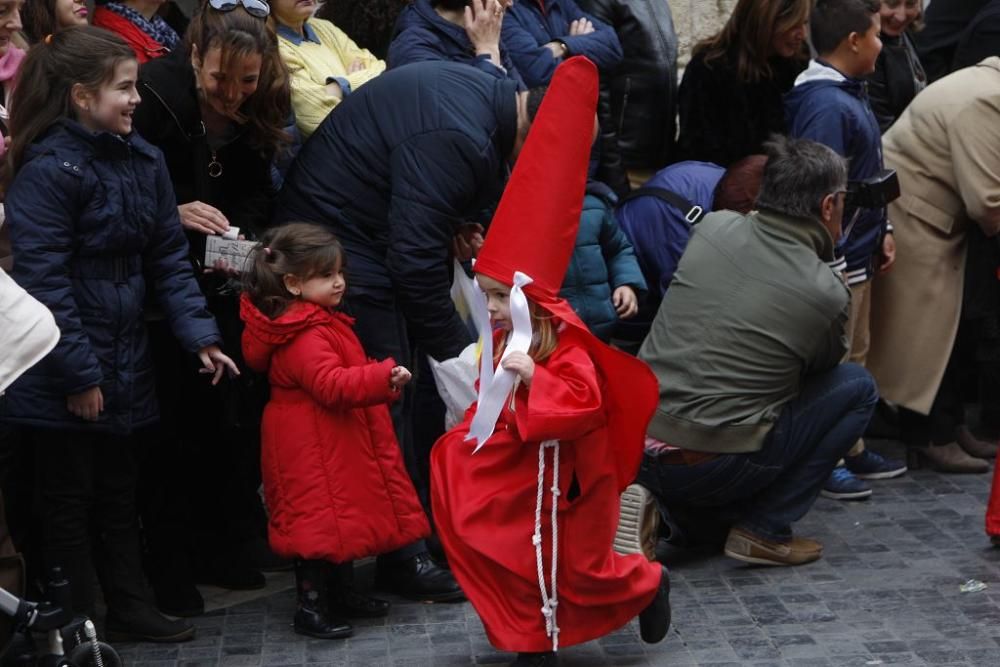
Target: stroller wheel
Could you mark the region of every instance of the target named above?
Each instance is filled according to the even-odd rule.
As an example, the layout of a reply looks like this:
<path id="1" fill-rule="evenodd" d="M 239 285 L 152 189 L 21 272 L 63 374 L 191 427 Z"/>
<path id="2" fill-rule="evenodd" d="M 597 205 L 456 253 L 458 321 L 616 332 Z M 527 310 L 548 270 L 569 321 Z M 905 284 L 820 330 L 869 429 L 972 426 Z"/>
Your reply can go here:
<path id="1" fill-rule="evenodd" d="M 67 656 L 68 660 L 76 667 L 123 667 L 123 661 L 115 649 L 110 645 L 104 642 L 97 642 L 96 647 L 87 640 L 74 648 Z"/>

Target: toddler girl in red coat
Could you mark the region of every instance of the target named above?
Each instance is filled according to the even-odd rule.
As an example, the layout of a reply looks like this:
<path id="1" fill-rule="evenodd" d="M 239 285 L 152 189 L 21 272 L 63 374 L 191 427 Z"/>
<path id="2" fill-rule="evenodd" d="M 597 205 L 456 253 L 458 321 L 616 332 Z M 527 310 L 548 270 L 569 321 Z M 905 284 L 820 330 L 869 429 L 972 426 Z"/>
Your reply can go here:
<path id="1" fill-rule="evenodd" d="M 558 648 L 597 639 L 639 616 L 640 634 L 647 643 L 662 640 L 669 628 L 669 584 L 666 571 L 640 554 L 619 555 L 612 550 L 619 513 L 619 496 L 636 474 L 643 450 L 644 431 L 658 401 L 657 379 L 643 363 L 598 341 L 558 294 L 574 246 L 583 201 L 598 89 L 596 67 L 584 58 L 572 58 L 558 67 L 534 122 L 474 267 L 482 296 L 467 295 L 480 332 L 495 331 L 483 340 L 478 401 L 470 407 L 464 420 L 436 443 L 432 452 L 431 491 L 436 527 L 455 577 L 480 616 L 490 641 L 500 649 L 520 653 L 514 665 L 556 665 Z"/>
<path id="2" fill-rule="evenodd" d="M 353 628 L 342 616 L 384 616 L 389 603 L 361 595 L 350 586 L 351 560 L 397 549 L 428 535 L 429 525 L 403 463 L 387 406 L 410 379 L 410 372 L 392 359 L 368 360 L 347 316 L 337 311 L 345 292 L 341 246 L 332 233 L 317 225 L 294 223 L 268 231 L 248 261 L 240 314 L 246 325 L 241 343 L 247 364 L 256 371 L 267 374 L 272 392 L 262 421 L 262 472 L 269 517 L 269 542 L 276 554 L 295 560 L 298 606 L 293 623 L 297 633 L 322 638 L 349 637 Z"/>

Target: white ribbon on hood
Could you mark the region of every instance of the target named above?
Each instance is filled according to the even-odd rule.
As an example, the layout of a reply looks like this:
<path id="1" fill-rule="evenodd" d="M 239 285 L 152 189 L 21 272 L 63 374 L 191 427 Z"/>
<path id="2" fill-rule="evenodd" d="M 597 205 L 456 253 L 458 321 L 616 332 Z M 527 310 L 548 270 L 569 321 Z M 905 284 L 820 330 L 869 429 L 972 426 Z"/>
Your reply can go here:
<path id="1" fill-rule="evenodd" d="M 473 440 L 477 443 L 473 454 L 485 445 L 494 432 L 497 420 L 513 388 L 517 373 L 502 368 L 502 362 L 514 352 L 527 353 L 532 341 L 531 317 L 527 299 L 522 288 L 533 282 L 532 278 L 519 271 L 515 274 L 509 299 L 512 327 L 505 349 L 495 373 L 493 366 L 493 344 L 485 298 L 481 290 L 470 301 L 470 307 L 483 343 L 480 362 L 480 383 L 476 412 L 465 440 Z M 482 326 L 481 319 L 485 314 L 485 330 Z"/>

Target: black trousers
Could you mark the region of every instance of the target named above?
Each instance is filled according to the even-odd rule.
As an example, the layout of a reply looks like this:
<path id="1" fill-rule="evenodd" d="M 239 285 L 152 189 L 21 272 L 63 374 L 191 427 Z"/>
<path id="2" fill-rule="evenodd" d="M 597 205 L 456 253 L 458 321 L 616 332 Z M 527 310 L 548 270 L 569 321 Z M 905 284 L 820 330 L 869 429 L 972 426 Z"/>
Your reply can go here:
<path id="1" fill-rule="evenodd" d="M 411 343 L 405 320 L 390 290 L 352 290 L 345 309 L 355 320 L 355 330 L 368 356 L 379 360 L 390 357 L 413 372 L 415 377 L 404 390 L 402 397 L 390 406 L 390 411 L 407 470 L 427 513 L 430 518 L 429 462 L 431 449 L 436 441 L 444 432 L 445 407 L 439 396 L 427 359 Z M 393 553 L 390 558 L 403 559 L 425 550 L 425 544 L 421 541 Z"/>
<path id="2" fill-rule="evenodd" d="M 266 522 L 257 492 L 260 481 L 260 420 L 266 397 L 265 379 L 245 371 L 238 354 L 239 330 L 225 331 L 225 321 L 219 317 L 224 332 L 225 352 L 235 359 L 245 374 L 238 380 L 227 378 L 214 387 L 198 370 L 198 361 L 178 345 L 165 322 L 150 323 L 150 345 L 154 360 L 161 417 L 160 425 L 146 437 L 140 469 L 141 482 L 139 497 L 150 577 L 157 583 L 193 583 L 198 573 L 227 567 L 242 558 L 242 551 L 249 542 L 266 539 Z"/>
<path id="3" fill-rule="evenodd" d="M 147 604 L 149 600 L 141 565 L 138 520 L 135 501 L 138 472 L 134 438 L 87 432 L 34 429 L 28 434 L 35 456 L 35 512 L 40 531 L 41 553 L 46 569 L 60 566 L 71 585 L 74 607 L 78 612 L 93 614 L 95 603 L 94 571 L 98 576 L 108 608 L 124 613 L 138 605 Z"/>

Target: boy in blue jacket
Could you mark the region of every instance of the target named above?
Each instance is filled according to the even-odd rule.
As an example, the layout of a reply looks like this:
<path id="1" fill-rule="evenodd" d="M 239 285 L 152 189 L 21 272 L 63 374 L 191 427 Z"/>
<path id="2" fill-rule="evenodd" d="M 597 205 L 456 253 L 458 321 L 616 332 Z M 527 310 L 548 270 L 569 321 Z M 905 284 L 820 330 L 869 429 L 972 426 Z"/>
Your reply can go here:
<path id="1" fill-rule="evenodd" d="M 880 50 L 880 0 L 817 0 L 810 18 L 811 42 L 818 56 L 797 79 L 794 88 L 785 98 L 786 118 L 791 136 L 822 142 L 849 160 L 849 181 L 859 181 L 876 175 L 883 167 L 880 128 L 870 106 L 864 77 L 873 72 Z M 852 294 L 850 317 L 847 328 L 850 345 L 848 360 L 863 365 L 869 348 L 870 282 L 876 273 L 888 270 L 894 261 L 895 246 L 885 209 L 865 209 L 846 206 L 843 217 L 844 232 L 837 250 L 838 261 L 833 268 L 844 273 Z M 845 459 L 845 465 L 834 470 L 822 493 L 828 497 L 843 499 L 862 499 L 871 496 L 871 489 L 861 480 L 896 477 L 907 471 L 901 462 L 888 460 L 864 448 L 860 439 Z"/>

